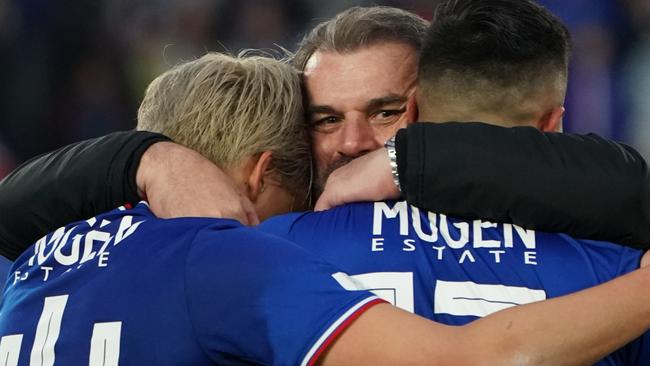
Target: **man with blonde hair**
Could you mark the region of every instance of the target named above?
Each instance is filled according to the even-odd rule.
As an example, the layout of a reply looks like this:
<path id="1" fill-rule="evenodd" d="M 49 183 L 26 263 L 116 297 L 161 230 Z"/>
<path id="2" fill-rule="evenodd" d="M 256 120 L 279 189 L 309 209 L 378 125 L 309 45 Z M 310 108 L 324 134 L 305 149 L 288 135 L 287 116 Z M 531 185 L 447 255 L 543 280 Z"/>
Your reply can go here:
<path id="1" fill-rule="evenodd" d="M 210 53 L 195 61 L 180 65 L 158 77 L 150 84 L 139 109 L 137 129 L 164 134 L 173 138 L 175 142 L 198 151 L 233 178 L 237 189 L 247 195 L 254 193 L 251 200 L 261 219 L 293 209 L 307 209 L 311 172 L 311 154 L 302 104 L 301 86 L 295 70 L 286 64 L 267 57 L 249 55 L 236 58 L 220 53 Z M 264 179 L 271 171 L 274 175 L 262 180 L 259 187 L 247 179 L 258 163 L 260 171 L 255 171 Z M 247 161 L 243 157 L 257 157 L 257 162 Z M 259 198 L 262 188 L 267 190 L 265 195 Z M 289 197 L 281 187 L 292 193 Z"/>
<path id="2" fill-rule="evenodd" d="M 352 280 L 344 273 L 293 244 L 245 227 L 232 220 L 189 218 L 165 220 L 156 218 L 144 202 L 133 208 L 122 208 L 59 229 L 41 239 L 15 262 L 0 310 L 0 355 L 6 364 L 103 364 L 235 364 L 312 365 L 319 360 L 323 365 L 434 364 L 468 363 L 521 364 L 522 359 L 551 364 L 558 362 L 587 362 L 598 357 L 650 327 L 650 310 L 634 306 L 639 302 L 650 304 L 649 294 L 637 288 L 650 282 L 650 270 L 641 271 L 591 291 L 503 312 L 458 329 L 434 323 L 389 306 L 367 291 L 347 291 Z M 298 74 L 289 67 L 275 60 L 211 55 L 179 66 L 158 77 L 148 89 L 141 109 L 142 125 L 167 132 L 207 155 L 229 154 L 227 144 L 244 140 L 252 148 L 236 152 L 229 163 L 220 165 L 253 202 L 262 218 L 270 207 L 287 207 L 292 198 L 304 191 L 307 178 L 281 164 L 283 141 L 307 134 L 301 116 Z M 615 319 L 632 326 L 621 332 L 617 323 L 605 321 L 619 308 L 628 310 L 628 316 Z M 275 117 L 289 118 L 279 134 L 267 131 L 267 124 Z M 603 301 L 608 305 L 575 312 L 575 302 Z M 299 148 L 290 154 L 292 159 L 309 161 L 308 149 Z M 623 292 L 609 305 L 602 292 Z M 547 314 L 562 314 L 571 319 L 546 320 Z M 205 139 L 213 139 L 224 152 L 204 144 Z M 475 353 L 460 352 L 469 344 L 482 351 Z M 561 340 L 547 337 L 548 331 L 565 334 Z M 236 118 L 242 107 L 251 121 Z M 269 106 L 268 99 L 287 102 Z M 197 110 L 192 103 L 209 102 Z M 601 327 L 591 328 L 596 321 Z"/>

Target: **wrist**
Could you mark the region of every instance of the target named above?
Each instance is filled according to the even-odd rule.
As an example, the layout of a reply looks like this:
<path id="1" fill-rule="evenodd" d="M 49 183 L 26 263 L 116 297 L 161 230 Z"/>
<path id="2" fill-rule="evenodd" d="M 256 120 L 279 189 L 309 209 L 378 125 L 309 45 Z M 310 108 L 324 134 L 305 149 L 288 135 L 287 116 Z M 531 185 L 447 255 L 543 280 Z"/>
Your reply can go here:
<path id="1" fill-rule="evenodd" d="M 136 173 L 136 182 L 139 199 L 147 200 L 147 192 L 152 182 L 155 181 L 154 175 L 162 169 L 164 169 L 164 160 L 167 159 L 172 152 L 177 146 L 175 143 L 167 141 L 153 143 L 142 155 Z"/>

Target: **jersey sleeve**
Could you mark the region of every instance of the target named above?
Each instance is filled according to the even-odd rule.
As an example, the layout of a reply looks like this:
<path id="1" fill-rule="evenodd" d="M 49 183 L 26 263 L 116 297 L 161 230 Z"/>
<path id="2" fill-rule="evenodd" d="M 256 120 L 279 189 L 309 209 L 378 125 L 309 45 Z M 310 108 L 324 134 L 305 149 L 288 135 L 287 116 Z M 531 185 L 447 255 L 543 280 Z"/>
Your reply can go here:
<path id="1" fill-rule="evenodd" d="M 404 196 L 411 204 L 432 211 L 459 217 L 478 217 L 496 222 L 511 222 L 524 227 L 542 231 L 567 233 L 575 237 L 617 242 L 632 247 L 646 249 L 650 246 L 650 175 L 645 161 L 635 149 L 592 135 L 576 135 L 556 133 L 543 133 L 531 127 L 506 128 L 479 123 L 415 123 L 398 133 L 396 141 L 400 182 Z"/>
<path id="2" fill-rule="evenodd" d="M 163 135 L 138 131 L 127 131 L 114 133 L 98 138 L 76 143 L 37 157 L 25 163 L 0 182 L 0 255 L 14 261 L 30 244 L 50 231 L 71 222 L 77 221 L 112 209 L 126 203 L 137 203 L 139 199 L 135 178 L 139 162 L 146 149 L 154 143 L 170 140 Z"/>
<path id="3" fill-rule="evenodd" d="M 186 267 L 186 290 L 188 307 L 198 341 L 212 360 L 218 364 L 234 358 L 254 363 L 280 365 L 312 365 L 337 335 L 368 308 L 383 301 L 367 291 L 347 291 L 337 281 L 333 275 L 340 279 L 340 271 L 292 243 L 248 228 L 229 230 L 206 229 L 198 233 L 188 253 Z"/>

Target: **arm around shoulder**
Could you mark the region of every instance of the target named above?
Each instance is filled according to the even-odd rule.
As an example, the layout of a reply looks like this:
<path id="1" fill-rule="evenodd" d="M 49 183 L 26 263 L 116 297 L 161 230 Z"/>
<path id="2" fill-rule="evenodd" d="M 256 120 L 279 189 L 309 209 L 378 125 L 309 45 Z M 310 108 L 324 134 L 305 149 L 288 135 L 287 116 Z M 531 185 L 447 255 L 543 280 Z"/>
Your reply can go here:
<path id="1" fill-rule="evenodd" d="M 639 153 L 630 147 L 592 135 L 577 135 L 541 132 L 531 127 L 518 127 L 508 128 L 479 123 L 416 123 L 398 133 L 396 140 L 399 174 L 403 195 L 410 203 L 428 210 L 464 217 L 475 217 L 500 222 L 511 222 L 527 228 L 556 232 L 563 232 L 577 237 L 612 241 L 639 248 L 650 248 L 650 174 L 646 163 Z"/>
<path id="2" fill-rule="evenodd" d="M 365 312 L 340 335 L 320 361 L 322 365 L 516 365 L 583 365 L 591 364 L 636 338 L 650 327 L 650 294 L 647 290 L 650 280 L 650 268 L 644 268 L 599 286 L 561 297 L 506 309 L 461 327 L 454 327 L 435 323 L 385 304 L 376 305 Z"/>
<path id="3" fill-rule="evenodd" d="M 135 177 L 140 158 L 151 144 L 169 139 L 162 135 L 146 132 L 127 131 L 114 133 L 101 137 L 76 143 L 37 157 L 25 163 L 0 182 L 0 254 L 13 260 L 26 248 L 46 233 L 70 222 L 80 220 L 114 208 L 128 202 L 137 202 L 139 198 Z"/>

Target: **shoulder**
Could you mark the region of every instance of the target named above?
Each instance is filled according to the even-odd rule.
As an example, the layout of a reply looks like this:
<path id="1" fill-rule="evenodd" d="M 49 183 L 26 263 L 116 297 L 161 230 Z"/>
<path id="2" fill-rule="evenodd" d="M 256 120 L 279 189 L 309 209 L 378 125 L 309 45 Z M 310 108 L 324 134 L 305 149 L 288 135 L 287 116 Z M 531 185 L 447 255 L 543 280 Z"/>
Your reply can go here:
<path id="1" fill-rule="evenodd" d="M 218 272 L 225 276 L 253 271 L 260 274 L 264 273 L 268 275 L 282 271 L 282 265 L 294 266 L 298 263 L 312 262 L 311 254 L 301 247 L 286 239 L 252 228 L 240 225 L 228 225 L 228 223 L 216 222 L 198 230 L 188 250 L 186 263 L 187 271 L 192 272 L 203 271 Z M 215 268 L 215 264 L 219 264 L 219 268 Z"/>
<path id="2" fill-rule="evenodd" d="M 342 205 L 328 210 L 316 212 L 312 211 L 285 214 L 273 217 L 265 221 L 257 227 L 260 230 L 269 233 L 282 236 L 292 232 L 310 229 L 321 232 L 325 231 L 334 227 L 353 226 L 364 221 L 371 222 L 375 203 L 367 202 Z"/>
<path id="3" fill-rule="evenodd" d="M 643 252 L 640 250 L 621 245 L 617 243 L 585 239 L 577 239 L 565 234 L 546 234 L 559 237 L 566 243 L 579 251 L 587 262 L 591 263 L 602 272 L 610 276 L 618 276 L 639 268 Z"/>

